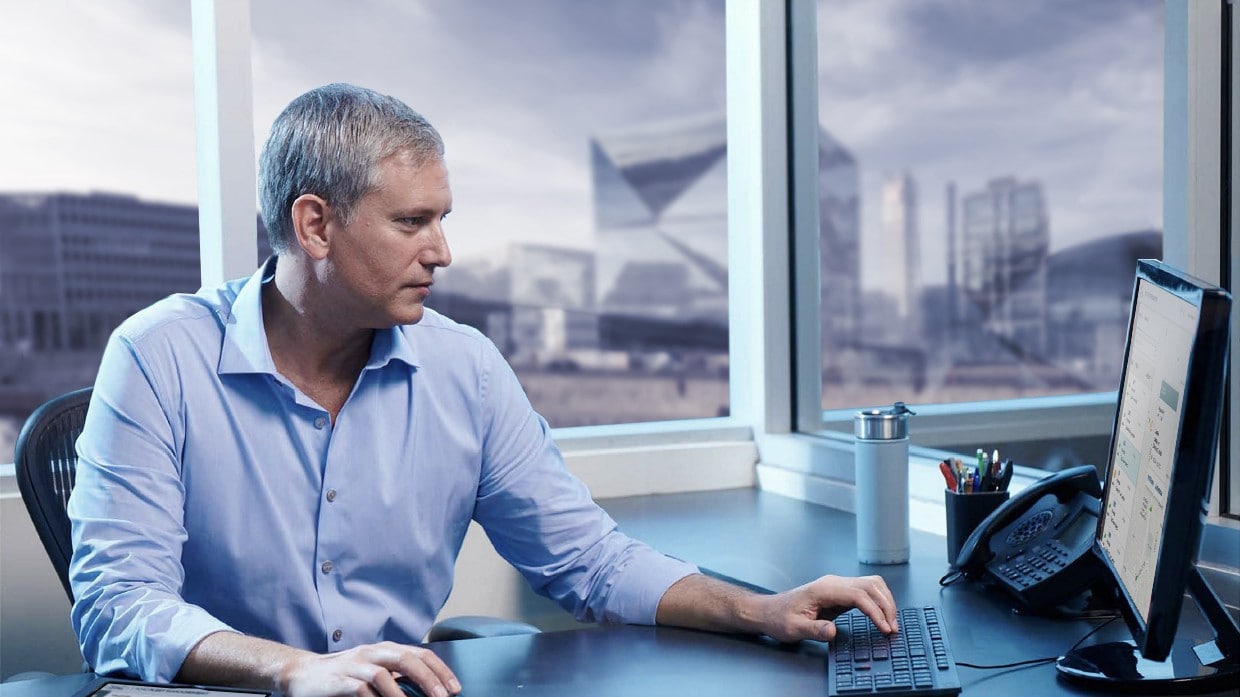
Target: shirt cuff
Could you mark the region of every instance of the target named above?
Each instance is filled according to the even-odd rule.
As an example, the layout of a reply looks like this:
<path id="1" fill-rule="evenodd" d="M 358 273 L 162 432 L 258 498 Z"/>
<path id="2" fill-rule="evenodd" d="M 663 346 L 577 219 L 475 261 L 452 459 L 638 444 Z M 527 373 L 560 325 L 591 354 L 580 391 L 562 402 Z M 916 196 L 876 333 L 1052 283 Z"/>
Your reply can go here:
<path id="1" fill-rule="evenodd" d="M 700 573 L 698 566 L 665 555 L 643 545 L 643 549 L 634 552 L 634 556 L 621 572 L 613 591 L 612 606 L 615 610 L 611 614 L 627 624 L 656 625 L 656 615 L 659 603 L 666 592 L 674 583 L 690 575 Z"/>
<path id="2" fill-rule="evenodd" d="M 141 679 L 152 682 L 172 682 L 189 654 L 205 637 L 218 632 L 241 633 L 196 606 L 186 605 L 173 615 L 172 621 L 161 627 L 156 626 L 157 621 L 150 621 L 143 630 L 149 653 L 138 661 Z"/>

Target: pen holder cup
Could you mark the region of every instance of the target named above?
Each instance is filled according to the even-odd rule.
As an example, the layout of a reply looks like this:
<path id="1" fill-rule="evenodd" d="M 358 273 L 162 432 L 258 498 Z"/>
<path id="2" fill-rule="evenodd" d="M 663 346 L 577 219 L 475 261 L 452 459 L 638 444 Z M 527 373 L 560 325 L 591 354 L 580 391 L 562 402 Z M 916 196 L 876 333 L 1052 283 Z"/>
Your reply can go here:
<path id="1" fill-rule="evenodd" d="M 947 557 L 949 564 L 954 564 L 961 548 L 977 526 L 989 515 L 1009 499 L 1009 491 L 998 491 L 971 493 L 957 493 L 945 488 Z"/>

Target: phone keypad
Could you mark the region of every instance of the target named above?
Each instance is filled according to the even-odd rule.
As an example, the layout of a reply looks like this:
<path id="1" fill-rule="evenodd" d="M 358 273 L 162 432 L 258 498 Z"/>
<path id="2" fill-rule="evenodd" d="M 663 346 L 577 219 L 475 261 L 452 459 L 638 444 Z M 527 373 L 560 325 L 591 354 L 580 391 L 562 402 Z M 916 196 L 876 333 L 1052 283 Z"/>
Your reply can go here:
<path id="1" fill-rule="evenodd" d="M 1026 551 L 992 567 L 995 573 L 1017 588 L 1022 589 L 1046 579 L 1067 566 L 1070 556 L 1068 550 L 1059 542 L 1053 540 L 1045 544 L 1037 545 Z"/>

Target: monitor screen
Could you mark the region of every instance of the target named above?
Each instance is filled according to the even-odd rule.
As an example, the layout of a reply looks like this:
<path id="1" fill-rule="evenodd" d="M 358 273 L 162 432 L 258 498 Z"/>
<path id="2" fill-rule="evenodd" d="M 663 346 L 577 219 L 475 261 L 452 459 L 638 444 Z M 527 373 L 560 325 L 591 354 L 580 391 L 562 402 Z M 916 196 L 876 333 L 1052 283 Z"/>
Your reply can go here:
<path id="1" fill-rule="evenodd" d="M 1123 376 L 1107 484 L 1109 496 L 1102 517 L 1099 541 L 1143 622 L 1148 623 L 1153 580 L 1164 537 L 1167 498 L 1171 482 L 1170 472 L 1178 438 L 1189 360 L 1199 320 L 1199 307 L 1146 279 L 1137 281 L 1128 350 L 1128 364 Z"/>
<path id="2" fill-rule="evenodd" d="M 1118 586 L 1121 609 L 1138 647 L 1148 659 L 1163 660 L 1174 638 L 1188 578 L 1195 562 L 1208 505 L 1210 481 L 1215 461 L 1225 379 L 1230 298 L 1227 292 L 1156 261 L 1140 260 L 1137 270 L 1127 343 L 1102 502 L 1094 548 Z"/>

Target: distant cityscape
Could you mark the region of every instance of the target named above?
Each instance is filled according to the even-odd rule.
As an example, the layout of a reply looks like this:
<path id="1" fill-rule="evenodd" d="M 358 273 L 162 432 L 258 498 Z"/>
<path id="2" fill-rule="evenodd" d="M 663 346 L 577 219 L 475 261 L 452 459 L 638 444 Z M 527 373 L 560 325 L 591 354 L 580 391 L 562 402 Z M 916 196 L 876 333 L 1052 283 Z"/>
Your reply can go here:
<path id="1" fill-rule="evenodd" d="M 880 193 L 881 227 L 865 234 L 878 236 L 886 270 L 881 290 L 861 287 L 861 205 L 859 164 L 847 147 L 823 129 L 819 135 L 821 337 L 824 408 L 858 407 L 892 401 L 928 402 L 1115 389 L 1136 259 L 1162 256 L 1160 230 L 1118 231 L 1102 239 L 1051 253 L 1048 203 L 1041 183 L 1007 175 L 958 194 L 953 183 L 946 187 L 947 284 L 933 287 L 921 282 L 922 255 L 916 178 L 908 171 L 888 178 Z M 461 262 L 440 272 L 430 306 L 487 334 L 511 361 L 537 409 L 555 426 L 726 415 L 728 366 L 726 128 L 720 115 L 675 120 L 596 136 L 589 142 L 596 246 L 591 250 L 513 242 L 504 261 L 489 267 Z M 92 383 L 106 338 L 123 319 L 162 296 L 199 288 L 197 207 L 151 202 L 120 194 L 48 192 L 0 194 L 0 416 L 17 423 L 47 397 Z M 260 224 L 258 262 L 270 252 Z M 10 448 L 0 441 L 0 462 Z"/>

